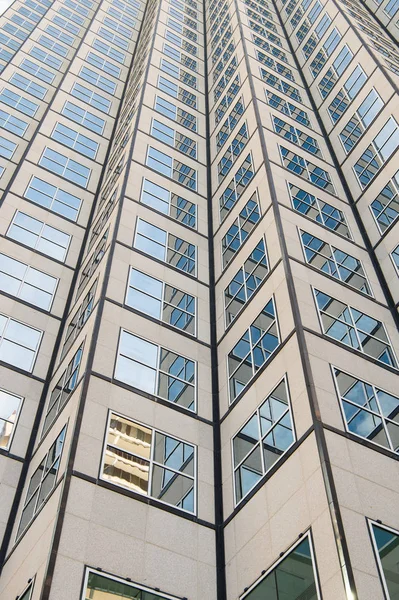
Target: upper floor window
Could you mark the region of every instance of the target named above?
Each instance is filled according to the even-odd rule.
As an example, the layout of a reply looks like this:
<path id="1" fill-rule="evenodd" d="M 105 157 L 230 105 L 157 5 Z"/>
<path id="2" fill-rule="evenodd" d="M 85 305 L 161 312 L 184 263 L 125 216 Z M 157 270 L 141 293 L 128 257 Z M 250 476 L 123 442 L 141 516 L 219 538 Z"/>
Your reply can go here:
<path id="1" fill-rule="evenodd" d="M 69 322 L 67 328 L 64 341 L 61 352 L 60 361 L 64 358 L 82 330 L 85 324 L 88 320 L 94 309 L 94 303 L 97 284 L 96 280 L 92 285 L 75 312 Z M 80 363 L 80 357 L 77 352 L 78 363 Z M 76 365 L 76 360 L 74 364 Z"/>
<path id="2" fill-rule="evenodd" d="M 196 513 L 196 450 L 194 446 L 160 431 L 141 424 L 115 413 L 110 413 L 108 422 L 101 477 L 112 483 L 179 508 L 190 513 Z M 138 598 L 150 597 L 146 592 L 142 595 L 139 589 L 132 587 L 128 592 L 125 584 L 122 593 L 134 594 Z M 155 596 L 151 591 L 151 596 L 155 600 L 162 597 Z M 112 590 L 118 591 L 113 582 Z"/>
<path id="3" fill-rule="evenodd" d="M 150 134 L 157 139 L 173 147 L 177 150 L 195 159 L 197 155 L 197 146 L 196 141 L 170 127 L 164 123 L 156 119 L 152 119 Z"/>
<path id="4" fill-rule="evenodd" d="M 68 147 L 73 149 L 77 152 L 86 156 L 91 159 L 95 159 L 98 149 L 98 143 L 84 135 L 68 127 L 61 123 L 56 123 L 50 137 L 60 143 Z"/>
<path id="5" fill-rule="evenodd" d="M 11 159 L 18 145 L 7 138 L 0 136 L 0 156 L 5 158 L 7 159 Z"/>
<path id="6" fill-rule="evenodd" d="M 40 48 L 34 45 L 29 52 L 29 54 L 38 60 L 51 67 L 59 71 L 61 69 L 63 62 L 62 60 L 55 57 L 54 55 L 44 51 Z"/>
<path id="7" fill-rule="evenodd" d="M 218 153 L 232 132 L 238 122 L 240 117 L 244 111 L 244 106 L 242 98 L 234 105 L 229 115 L 219 130 L 216 136 L 217 149 Z"/>
<path id="8" fill-rule="evenodd" d="M 36 177 L 32 177 L 30 182 L 24 193 L 24 197 L 38 204 L 71 220 L 76 221 L 77 219 L 81 204 L 81 199 L 67 192 Z"/>
<path id="9" fill-rule="evenodd" d="M 62 262 L 65 260 L 69 245 L 71 236 L 32 217 L 20 211 L 17 211 L 9 228 L 7 233 L 7 237 L 11 238 L 42 253 Z"/>
<path id="10" fill-rule="evenodd" d="M 30 479 L 24 503 L 17 534 L 18 539 L 36 515 L 56 485 L 60 464 L 63 446 L 65 441 L 66 425 L 55 440 Z"/>
<path id="11" fill-rule="evenodd" d="M 266 66 L 270 68 L 291 81 L 295 81 L 295 79 L 292 70 L 285 65 L 282 64 L 270 57 L 261 52 L 257 51 L 256 54 L 259 61 Z"/>
<path id="12" fill-rule="evenodd" d="M 306 262 L 321 271 L 353 287 L 359 291 L 367 295 L 372 296 L 372 292 L 362 265 L 361 261 L 356 258 L 318 238 L 305 232 L 300 232 Z"/>
<path id="13" fill-rule="evenodd" d="M 221 120 L 239 92 L 240 90 L 240 80 L 238 74 L 232 82 L 229 87 L 227 91 L 221 99 L 215 111 L 215 124 L 217 125 Z"/>
<path id="14" fill-rule="evenodd" d="M 248 237 L 260 218 L 260 212 L 256 192 L 243 208 L 227 232 L 222 239 L 222 265 L 224 269 Z"/>
<path id="15" fill-rule="evenodd" d="M 46 147 L 39 161 L 39 165 L 71 181 L 76 184 L 85 188 L 87 187 L 91 171 L 89 168 L 55 151 L 50 148 Z"/>
<path id="16" fill-rule="evenodd" d="M 384 364 L 397 368 L 397 364 L 396 359 L 383 323 L 364 313 L 336 299 L 325 293 L 315 290 L 314 291 L 323 332 L 328 336 L 369 356 Z"/>
<path id="17" fill-rule="evenodd" d="M 149 146 L 146 161 L 146 165 L 152 168 L 158 172 L 171 178 L 185 186 L 195 191 L 197 188 L 197 171 L 191 167 L 167 155 L 153 147 Z"/>
<path id="18" fill-rule="evenodd" d="M 195 412 L 196 398 L 196 365 L 194 361 L 177 354 L 170 350 L 159 346 L 135 335 L 121 328 L 120 338 L 114 375 L 116 379 L 150 394 L 155 395 Z"/>
<path id="19" fill-rule="evenodd" d="M 110 61 L 108 61 L 100 57 L 96 54 L 92 52 L 89 52 L 86 57 L 86 61 L 90 64 L 102 70 L 108 74 L 118 79 L 120 76 L 121 69 L 115 65 Z"/>
<path id="20" fill-rule="evenodd" d="M 105 125 L 105 121 L 89 111 L 84 109 L 69 101 L 67 101 L 60 112 L 71 120 L 100 135 L 102 135 Z"/>
<path id="21" fill-rule="evenodd" d="M 148 205 L 162 213 L 170 216 L 176 220 L 192 228 L 196 228 L 196 216 L 197 208 L 195 204 L 187 200 L 165 188 L 146 179 L 143 179 L 143 184 L 140 201 L 144 204 Z"/>
<path id="22" fill-rule="evenodd" d="M 249 138 L 248 129 L 245 121 L 235 135 L 234 139 L 232 141 L 228 146 L 217 166 L 218 172 L 218 183 L 221 183 L 228 173 L 229 173 L 235 162 L 245 147 Z"/>
<path id="23" fill-rule="evenodd" d="M 345 151 L 348 153 L 357 143 L 367 128 L 382 108 L 384 104 L 381 98 L 374 88 L 372 89 L 358 108 L 339 135 Z"/>
<path id="24" fill-rule="evenodd" d="M 381 167 L 396 150 L 399 145 L 399 128 L 395 119 L 391 116 L 384 126 L 370 144 L 362 155 L 354 165 L 354 170 L 358 178 L 360 184 L 362 188 L 366 187 L 377 174 Z"/>
<path id="25" fill-rule="evenodd" d="M 67 48 L 44 35 L 41 35 L 38 40 L 38 43 L 43 46 L 51 50 L 57 54 L 63 57 L 66 57 L 68 53 L 68 48 Z"/>
<path id="26" fill-rule="evenodd" d="M 235 499 L 237 505 L 284 454 L 295 441 L 295 436 L 292 419 L 287 383 L 285 377 L 266 398 L 232 440 Z"/>
<path id="27" fill-rule="evenodd" d="M 322 156 L 319 145 L 316 139 L 303 131 L 293 126 L 279 118 L 272 115 L 272 123 L 277 134 L 313 154 L 320 157 Z"/>
<path id="28" fill-rule="evenodd" d="M 185 104 L 197 110 L 197 96 L 174 83 L 162 76 L 160 76 L 158 80 L 158 88 L 169 95 L 173 97 L 178 99 Z"/>
<path id="29" fill-rule="evenodd" d="M 75 83 L 70 93 L 77 98 L 99 110 L 107 114 L 109 113 L 111 107 L 111 103 L 108 99 L 78 83 Z"/>
<path id="30" fill-rule="evenodd" d="M 308 217 L 318 223 L 347 238 L 352 239 L 352 238 L 344 213 L 332 205 L 321 200 L 310 193 L 290 183 L 288 183 L 289 191 L 293 207 L 296 211 Z"/>
<path id="31" fill-rule="evenodd" d="M 321 97 L 324 99 L 330 92 L 335 85 L 339 78 L 346 70 L 353 57 L 353 54 L 348 46 L 345 45 L 340 52 L 330 67 L 320 81 L 318 85 Z"/>
<path id="32" fill-rule="evenodd" d="M 323 169 L 300 156 L 285 148 L 280 145 L 280 150 L 284 167 L 293 172 L 303 179 L 310 181 L 315 185 L 335 195 L 335 189 L 332 183 L 329 173 Z"/>
<path id="33" fill-rule="evenodd" d="M 262 311 L 251 325 L 245 332 L 228 355 L 228 366 L 229 388 L 230 404 L 234 401 L 242 391 L 246 389 L 255 375 L 266 363 L 280 344 L 280 338 L 278 327 L 274 302 L 272 297 L 267 303 Z"/>
<path id="34" fill-rule="evenodd" d="M 129 275 L 128 287 L 126 295 L 126 304 L 144 313 L 169 324 L 188 333 L 195 335 L 196 328 L 195 317 L 195 311 L 196 301 L 195 297 L 144 273 L 131 267 Z"/>
<path id="35" fill-rule="evenodd" d="M 9 450 L 22 404 L 23 398 L 3 389 L 0 389 L 0 448 L 4 450 Z"/>
<path id="36" fill-rule="evenodd" d="M 220 212 L 220 218 L 222 222 L 226 218 L 230 211 L 235 205 L 253 178 L 254 173 L 251 154 L 248 155 L 222 194 L 219 200 Z"/>
<path id="37" fill-rule="evenodd" d="M 9 294 L 45 310 L 50 310 L 58 283 L 58 279 L 4 254 L 0 253 L 0 289 Z"/>
<path id="38" fill-rule="evenodd" d="M 361 437 L 395 452 L 399 452 L 397 433 L 397 414 L 399 407 L 399 398 L 390 393 L 385 391 L 380 388 L 333 367 L 335 380 L 343 417 L 347 431 L 357 436 Z"/>
<path id="39" fill-rule="evenodd" d="M 0 313 L 0 360 L 28 372 L 32 372 L 42 337 L 43 332 L 39 330 Z"/>
<path id="40" fill-rule="evenodd" d="M 94 49 L 111 58 L 117 62 L 123 64 L 126 58 L 126 54 L 117 50 L 108 44 L 96 38 L 94 40 L 92 45 Z"/>
<path id="41" fill-rule="evenodd" d="M 303 110 L 290 103 L 285 99 L 272 92 L 265 90 L 267 103 L 272 107 L 281 112 L 289 116 L 298 122 L 306 126 L 311 128 L 310 120 L 308 114 Z"/>
<path id="42" fill-rule="evenodd" d="M 128 50 L 129 46 L 129 42 L 121 37 L 115 33 L 113 33 L 107 29 L 103 27 L 100 27 L 97 33 L 99 36 L 107 40 L 112 43 L 119 48 L 123 49 L 124 50 Z"/>
<path id="43" fill-rule="evenodd" d="M 266 252 L 266 246 L 263 238 L 260 240 L 232 279 L 227 287 L 224 291 L 225 309 L 225 315 L 226 327 L 230 324 L 250 299 L 265 278 L 269 272 L 269 269 Z"/>

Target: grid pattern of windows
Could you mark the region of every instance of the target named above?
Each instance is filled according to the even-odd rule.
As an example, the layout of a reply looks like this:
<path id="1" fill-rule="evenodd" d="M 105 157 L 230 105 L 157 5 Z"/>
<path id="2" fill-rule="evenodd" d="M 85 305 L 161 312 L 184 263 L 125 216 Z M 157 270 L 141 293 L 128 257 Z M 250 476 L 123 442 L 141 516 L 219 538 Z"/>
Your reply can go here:
<path id="1" fill-rule="evenodd" d="M 302 148 L 307 151 L 319 157 L 322 156 L 317 140 L 313 137 L 301 130 L 293 126 L 279 118 L 272 115 L 272 120 L 273 126 L 277 134 Z"/>
<path id="2" fill-rule="evenodd" d="M 281 79 L 275 75 L 269 72 L 262 68 L 260 68 L 261 77 L 263 81 L 272 87 L 285 94 L 290 98 L 295 101 L 302 102 L 302 99 L 299 90 L 295 87 Z"/>
<path id="3" fill-rule="evenodd" d="M 300 213 L 308 217 L 318 223 L 346 238 L 352 239 L 346 220 L 344 213 L 332 205 L 321 200 L 310 193 L 290 183 L 288 185 L 293 208 Z"/>
<path id="4" fill-rule="evenodd" d="M 52 491 L 56 484 L 59 470 L 63 446 L 65 441 L 66 427 L 64 427 L 31 477 L 29 483 L 17 535 L 18 539 L 33 519 Z"/>
<path id="5" fill-rule="evenodd" d="M 110 413 L 103 461 L 102 478 L 112 483 L 179 508 L 190 513 L 196 513 L 195 489 L 196 469 L 196 450 L 194 446 L 183 441 L 114 413 Z M 130 591 L 135 593 L 133 587 Z"/>
<path id="6" fill-rule="evenodd" d="M 285 99 L 272 92 L 265 90 L 267 103 L 272 107 L 281 112 L 289 116 L 298 122 L 306 126 L 311 128 L 310 120 L 308 115 L 305 110 L 300 109 Z"/>
<path id="7" fill-rule="evenodd" d="M 235 497 L 236 503 L 240 502 L 284 454 L 295 441 L 295 435 L 292 420 L 287 383 L 285 377 L 266 398 L 256 411 L 234 437 L 232 441 Z"/>
<path id="8" fill-rule="evenodd" d="M 266 247 L 263 237 L 261 239 L 247 258 L 228 285 L 224 292 L 225 308 L 225 315 L 226 327 L 230 324 L 247 303 L 268 274 L 269 270 L 266 252 Z"/>
<path id="9" fill-rule="evenodd" d="M 50 310 L 58 282 L 57 278 L 48 275 L 43 272 L 4 254 L 0 253 L 0 289 L 9 294 L 45 310 Z"/>
<path id="10" fill-rule="evenodd" d="M 380 363 L 397 368 L 397 364 L 390 342 L 383 323 L 368 315 L 318 290 L 314 290 L 317 305 L 319 312 L 323 332 L 328 336 L 379 361 Z"/>
<path id="11" fill-rule="evenodd" d="M 195 412 L 196 396 L 196 365 L 194 361 L 184 357 L 168 349 L 159 346 L 122 329 L 121 331 L 115 370 L 115 378 L 142 391 L 159 396 L 170 402 Z"/>
<path id="12" fill-rule="evenodd" d="M 382 166 L 396 150 L 399 145 L 399 128 L 397 123 L 393 117 L 390 117 L 383 127 L 359 159 L 354 166 L 354 171 L 362 188 L 366 187 L 378 173 Z"/>
<path id="13" fill-rule="evenodd" d="M 344 148 L 347 153 L 355 146 L 367 128 L 382 108 L 384 104 L 381 98 L 374 88 L 372 89 L 358 108 L 346 125 L 340 134 L 340 138 Z"/>
<path id="14" fill-rule="evenodd" d="M 225 235 L 222 239 L 222 266 L 225 268 L 250 234 L 253 229 L 260 218 L 260 212 L 257 200 L 257 196 L 255 192 L 252 197 L 243 208 Z"/>
<path id="15" fill-rule="evenodd" d="M 184 134 L 178 132 L 164 123 L 153 117 L 150 131 L 151 135 L 160 141 L 175 148 L 177 150 L 189 156 L 195 160 L 197 156 L 197 145 L 195 141 Z"/>
<path id="16" fill-rule="evenodd" d="M 368 282 L 361 262 L 356 258 L 320 239 L 305 232 L 300 232 L 306 262 L 321 271 L 353 287 L 363 293 L 370 296 L 372 295 L 370 286 Z"/>
<path id="17" fill-rule="evenodd" d="M 323 169 L 291 151 L 281 146 L 280 149 L 283 164 L 287 169 L 293 172 L 300 177 L 311 182 L 315 185 L 335 195 L 335 190 L 328 172 Z"/>
<path id="18" fill-rule="evenodd" d="M 262 311 L 251 325 L 245 332 L 228 355 L 228 366 L 230 402 L 233 402 L 239 395 L 250 383 L 255 374 L 266 364 L 274 352 L 280 344 L 280 338 L 278 328 L 274 303 L 274 299 L 272 297 Z"/>
<path id="19" fill-rule="evenodd" d="M 395 452 L 399 452 L 399 433 L 397 421 L 397 415 L 399 407 L 399 398 L 375 386 L 338 369 L 333 368 L 339 398 L 346 428 L 350 433 L 368 440 Z"/>
<path id="20" fill-rule="evenodd" d="M 155 170 L 161 174 L 171 178 L 186 187 L 195 191 L 197 186 L 197 171 L 191 167 L 190 167 L 153 147 L 149 146 L 148 149 L 146 161 L 146 165 Z"/>
<path id="21" fill-rule="evenodd" d="M 17 422 L 20 410 L 23 400 L 23 398 L 0 388 L 0 448 L 7 451 L 10 447 Z"/>
<path id="22" fill-rule="evenodd" d="M 196 229 L 196 218 L 197 208 L 195 204 L 159 185 L 154 183 L 147 179 L 143 179 L 143 183 L 140 201 L 145 204 L 164 214 L 166 214 L 183 224 L 192 228 Z"/>
<path id="23" fill-rule="evenodd" d="M 225 177 L 231 169 L 234 163 L 244 148 L 249 138 L 247 125 L 248 124 L 244 123 L 237 132 L 234 138 L 222 157 L 217 166 L 218 170 L 218 183 L 221 183 Z"/>
<path id="24" fill-rule="evenodd" d="M 254 175 L 254 173 L 251 154 L 248 155 L 236 173 L 234 177 L 224 191 L 219 200 L 220 212 L 220 218 L 222 222 L 226 218 L 230 211 L 235 205 L 251 181 Z"/>
<path id="25" fill-rule="evenodd" d="M 69 247 L 70 239 L 69 235 L 38 220 L 20 211 L 17 211 L 7 232 L 7 236 L 19 242 L 53 258 L 60 261 L 64 261 Z"/>
<path id="26" fill-rule="evenodd" d="M 132 267 L 129 274 L 128 286 L 125 301 L 127 305 L 155 318 L 163 321 L 188 333 L 195 335 L 196 330 L 195 313 L 196 301 L 195 297 L 142 272 Z"/>
<path id="27" fill-rule="evenodd" d="M 346 81 L 343 87 L 339 91 L 329 106 L 328 111 L 331 119 L 334 125 L 338 121 L 347 109 L 351 102 L 357 95 L 367 80 L 367 77 L 360 65 L 357 65 L 352 73 Z"/>

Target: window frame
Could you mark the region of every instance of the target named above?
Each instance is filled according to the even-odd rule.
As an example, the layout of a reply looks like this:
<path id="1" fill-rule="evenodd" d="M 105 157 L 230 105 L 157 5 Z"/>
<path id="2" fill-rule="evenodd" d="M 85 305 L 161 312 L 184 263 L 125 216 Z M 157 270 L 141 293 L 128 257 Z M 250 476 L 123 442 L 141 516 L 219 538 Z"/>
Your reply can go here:
<path id="1" fill-rule="evenodd" d="M 4 393 L 14 397 L 19 400 L 15 418 L 14 422 L 12 424 L 12 428 L 7 445 L 5 446 L 0 446 L 1 450 L 6 452 L 10 451 L 15 434 L 21 412 L 25 401 L 25 397 L 14 393 L 9 391 L 2 387 L 0 387 L 0 392 L 4 392 Z M 11 423 L 11 421 L 0 416 L 0 422 L 7 423 Z"/>

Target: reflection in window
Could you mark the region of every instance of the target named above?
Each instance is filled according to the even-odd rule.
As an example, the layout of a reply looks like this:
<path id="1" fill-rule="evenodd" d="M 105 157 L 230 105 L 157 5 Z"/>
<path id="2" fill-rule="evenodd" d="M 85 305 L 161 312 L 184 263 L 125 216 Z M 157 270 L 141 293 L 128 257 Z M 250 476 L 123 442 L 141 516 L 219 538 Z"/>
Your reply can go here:
<path id="1" fill-rule="evenodd" d="M 376 175 L 383 165 L 396 150 L 399 145 L 399 128 L 394 118 L 390 117 L 383 127 L 353 167 L 362 188 L 366 187 Z"/>
<path id="2" fill-rule="evenodd" d="M 334 367 L 333 371 L 337 385 L 343 415 L 347 430 L 352 433 L 395 452 L 399 452 L 399 427 L 398 423 L 399 403 L 399 398 L 371 384 L 356 378 L 349 374 Z"/>
<path id="3" fill-rule="evenodd" d="M 327 274 L 339 280 L 344 282 L 367 295 L 372 295 L 362 264 L 358 259 L 320 239 L 305 232 L 300 231 L 305 258 L 307 263 Z"/>
<path id="4" fill-rule="evenodd" d="M 344 148 L 347 153 L 355 146 L 367 128 L 374 119 L 384 105 L 383 101 L 375 89 L 372 89 L 358 108 L 339 135 Z"/>
<path id="5" fill-rule="evenodd" d="M 191 410 L 195 411 L 196 387 L 196 366 L 194 361 L 179 355 L 174 352 L 143 339 L 123 329 L 121 331 L 115 370 L 115 378 L 141 390 L 161 397 L 169 401 Z"/>
<path id="6" fill-rule="evenodd" d="M 169 593 L 167 597 L 158 592 L 156 592 L 151 589 L 127 582 L 126 579 L 120 579 L 89 570 L 87 574 L 86 590 L 84 598 L 94 598 L 92 599 L 102 598 L 102 600 L 173 600 Z M 22 598 L 19 600 L 26 600 Z"/>
<path id="7" fill-rule="evenodd" d="M 178 439 L 156 430 L 137 423 L 123 416 L 111 413 L 109 421 L 102 473 L 102 478 L 140 494 L 148 496 L 191 513 L 195 513 L 195 447 Z"/>
<path id="8" fill-rule="evenodd" d="M 295 106 L 294 104 L 287 102 L 287 100 L 268 90 L 265 90 L 266 95 L 266 99 L 269 105 L 284 114 L 289 116 L 298 122 L 306 126 L 311 128 L 310 120 L 307 113 L 303 110 Z"/>
<path id="9" fill-rule="evenodd" d="M 386 595 L 389 600 L 394 600 L 398 598 L 399 592 L 398 566 L 399 562 L 399 532 L 393 530 L 375 523 L 370 523 L 370 528 L 372 532 L 376 549 L 378 554 L 378 558 L 377 562 Z"/>
<path id="10" fill-rule="evenodd" d="M 67 179 L 85 188 L 87 187 L 88 182 L 91 172 L 89 168 L 65 156 L 60 153 L 55 151 L 50 148 L 46 147 L 39 161 L 39 165 L 58 175 Z"/>
<path id="11" fill-rule="evenodd" d="M 164 214 L 166 214 L 185 225 L 194 228 L 196 227 L 196 205 L 165 188 L 146 179 L 143 179 L 143 185 L 140 199 L 142 203 L 147 205 Z"/>
<path id="12" fill-rule="evenodd" d="M 196 246 L 177 237 L 141 219 L 138 219 L 134 247 L 155 258 L 171 265 L 178 269 L 195 276 L 196 270 Z"/>
<path id="13" fill-rule="evenodd" d="M 264 239 L 262 238 L 237 272 L 224 291 L 226 327 L 230 324 L 245 305 L 250 299 L 252 295 L 260 285 L 267 275 L 269 270 Z"/>
<path id="14" fill-rule="evenodd" d="M 7 233 L 7 237 L 11 238 L 20 242 L 59 261 L 64 261 L 69 245 L 70 239 L 69 235 L 42 222 L 24 213 L 17 211 Z"/>
<path id="15" fill-rule="evenodd" d="M 228 355 L 229 393 L 231 403 L 247 387 L 253 377 L 266 363 L 280 344 L 280 338 L 278 328 L 273 297 L 266 305 L 262 311 L 240 339 Z"/>
<path id="16" fill-rule="evenodd" d="M 344 213 L 330 204 L 316 197 L 310 193 L 290 183 L 288 183 L 289 191 L 293 207 L 296 211 L 308 217 L 318 223 L 346 238 L 352 239 L 346 220 Z"/>
<path id="17" fill-rule="evenodd" d="M 248 237 L 260 218 L 260 212 L 257 200 L 256 191 L 251 198 L 243 208 L 235 220 L 222 239 L 222 267 L 225 268 Z"/>
<path id="18" fill-rule="evenodd" d="M 263 577 L 260 582 L 254 585 L 246 595 L 242 597 L 242 600 L 272 599 L 283 598 L 286 600 L 297 600 L 301 599 L 312 600 L 317 600 L 321 597 L 319 595 L 312 550 L 308 534 L 295 548 L 285 555 L 282 560 Z"/>
<path id="19" fill-rule="evenodd" d="M 0 317 L 0 360 L 29 372 L 32 372 L 35 360 L 39 347 L 42 335 L 42 331 L 36 329 L 6 316 L 1 314 Z"/>
<path id="20" fill-rule="evenodd" d="M 230 211 L 235 205 L 244 192 L 254 176 L 254 172 L 251 154 L 248 155 L 241 166 L 237 171 L 232 179 L 225 189 L 219 200 L 220 212 L 220 220 L 222 221 L 226 218 Z"/>
<path id="21" fill-rule="evenodd" d="M 233 461 L 236 503 L 239 503 L 256 484 L 282 456 L 295 440 L 294 434 L 286 379 L 284 378 L 268 396 L 233 439 Z"/>
<path id="22" fill-rule="evenodd" d="M 399 170 L 385 186 L 374 201 L 370 205 L 372 212 L 381 233 L 384 233 L 397 219 L 399 215 Z"/>
<path id="23" fill-rule="evenodd" d="M 335 190 L 330 177 L 329 173 L 320 167 L 289 150 L 281 146 L 280 148 L 283 166 L 300 177 L 311 182 L 315 185 L 335 195 Z"/>
<path id="24" fill-rule="evenodd" d="M 52 491 L 56 484 L 60 463 L 62 451 L 65 439 L 66 427 L 64 427 L 33 474 L 30 479 L 18 530 L 17 535 L 18 539 L 28 525 L 33 519 Z"/>
<path id="25" fill-rule="evenodd" d="M 55 186 L 36 177 L 33 177 L 24 193 L 24 197 L 52 211 L 61 215 L 76 222 L 81 204 L 81 199 Z"/>
<path id="26" fill-rule="evenodd" d="M 6 450 L 10 448 L 13 434 L 16 424 L 23 398 L 0 388 L 0 448 Z"/>
<path id="27" fill-rule="evenodd" d="M 317 140 L 303 131 L 293 126 L 279 118 L 272 115 L 272 120 L 274 128 L 277 134 L 291 142 L 301 147 L 305 150 L 317 156 L 321 157 L 321 152 Z"/>
<path id="28" fill-rule="evenodd" d="M 349 306 L 339 300 L 333 298 L 327 294 L 314 290 L 321 321 L 323 331 L 326 335 L 371 357 L 382 363 L 397 368 L 397 363 L 390 342 L 383 323 L 366 314 L 361 312 L 355 308 Z"/>
<path id="29" fill-rule="evenodd" d="M 189 333 L 195 335 L 195 300 L 194 296 L 184 292 L 173 286 L 169 285 L 134 268 L 131 268 L 130 272 L 126 297 L 126 304 L 144 313 L 161 320 Z"/>

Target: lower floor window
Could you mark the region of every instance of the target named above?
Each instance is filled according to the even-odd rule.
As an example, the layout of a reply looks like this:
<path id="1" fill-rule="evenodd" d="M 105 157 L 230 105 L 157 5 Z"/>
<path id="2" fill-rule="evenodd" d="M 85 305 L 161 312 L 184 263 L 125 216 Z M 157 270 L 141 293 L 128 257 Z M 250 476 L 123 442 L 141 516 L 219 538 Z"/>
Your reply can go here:
<path id="1" fill-rule="evenodd" d="M 191 513 L 196 513 L 195 486 L 195 447 L 183 441 L 114 413 L 110 413 L 102 470 L 102 478 L 112 483 L 180 508 Z"/>
<path id="2" fill-rule="evenodd" d="M 271 568 L 262 578 L 259 582 L 255 583 L 246 594 L 242 596 L 242 600 L 254 600 L 262 598 L 283 598 L 287 600 L 298 600 L 301 598 L 308 600 L 316 600 L 320 599 L 319 587 L 316 576 L 312 545 L 310 535 L 306 535 L 296 546 L 285 554 L 276 565 Z"/>
<path id="3" fill-rule="evenodd" d="M 177 600 L 174 596 L 167 595 L 125 580 L 109 575 L 91 570 L 87 570 L 86 574 L 84 590 L 82 600 L 88 598 L 108 600 L 119 600 L 123 599 L 130 600 Z"/>
<path id="4" fill-rule="evenodd" d="M 397 566 L 399 563 L 399 532 L 387 527 L 375 523 L 369 522 L 370 527 L 377 556 L 377 561 L 385 593 L 387 599 L 394 600 L 398 597 L 399 591 L 399 584 L 397 572 Z"/>

